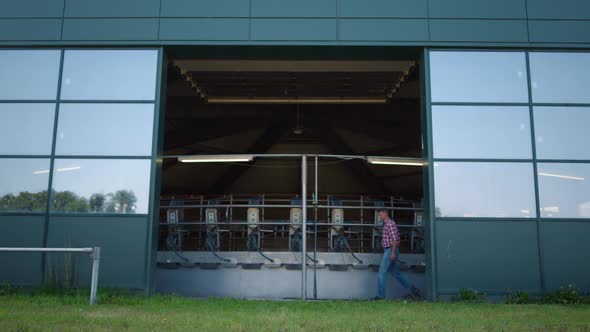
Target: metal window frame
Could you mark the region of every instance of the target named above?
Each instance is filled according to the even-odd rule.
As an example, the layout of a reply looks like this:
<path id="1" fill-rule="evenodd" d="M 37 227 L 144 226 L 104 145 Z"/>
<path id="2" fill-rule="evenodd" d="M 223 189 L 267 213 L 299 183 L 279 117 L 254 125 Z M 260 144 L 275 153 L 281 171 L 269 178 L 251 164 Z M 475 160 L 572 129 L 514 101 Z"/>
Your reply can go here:
<path id="1" fill-rule="evenodd" d="M 429 283 L 427 295 L 429 299 L 434 301 L 438 300 L 438 282 L 436 246 L 436 227 L 434 195 L 434 172 L 433 167 L 427 167 L 423 173 L 423 181 L 425 189 L 424 193 L 426 214 L 427 218 L 425 226 L 425 250 L 427 263 L 426 270 L 426 278 Z M 430 68 L 430 48 L 425 48 L 423 52 L 423 64 L 421 90 L 421 98 L 422 118 L 423 126 L 422 130 L 423 134 L 423 154 L 427 159 L 428 165 L 433 165 L 434 160 L 433 155 L 433 139 L 431 89 Z"/>
<path id="2" fill-rule="evenodd" d="M 543 218 L 540 213 L 540 197 L 537 163 L 567 163 L 572 164 L 577 163 L 590 164 L 590 160 L 580 159 L 537 159 L 534 113 L 534 107 L 548 106 L 553 107 L 590 107 L 589 103 L 535 103 L 532 98 L 530 53 L 590 53 L 590 50 L 568 49 L 537 49 L 521 48 L 517 49 L 487 48 L 476 49 L 472 48 L 445 48 L 427 47 L 424 52 L 425 64 L 425 74 L 424 87 L 426 94 L 426 114 L 428 142 L 427 150 L 429 164 L 436 162 L 480 162 L 503 163 L 522 162 L 531 163 L 533 167 L 534 189 L 536 212 L 536 218 L 508 218 L 502 217 L 494 218 L 436 217 L 434 214 L 436 197 L 434 197 L 434 171 L 432 166 L 428 170 L 429 180 L 428 185 L 429 205 L 429 215 L 432 221 L 430 239 L 431 247 L 430 254 L 435 255 L 429 261 L 432 266 L 431 282 L 433 289 L 433 298 L 437 299 L 440 295 L 447 295 L 448 291 L 444 290 L 439 290 L 438 286 L 436 253 L 436 226 L 438 222 L 453 221 L 478 222 L 534 222 L 536 226 L 541 294 L 545 293 L 546 289 L 543 245 L 540 232 L 541 224 L 547 222 L 590 222 L 590 218 Z M 432 107 L 437 105 L 454 106 L 524 106 L 529 108 L 529 114 L 532 154 L 532 158 L 522 159 L 478 158 L 433 158 L 433 144 L 432 135 L 433 131 L 432 114 Z M 430 95 L 431 88 L 429 61 L 430 52 L 448 52 L 516 52 L 525 53 L 528 96 L 528 103 L 471 102 L 433 102 Z"/>
<path id="3" fill-rule="evenodd" d="M 95 46 L 65 47 L 29 45 L 25 47 L 0 47 L 0 51 L 11 50 L 31 51 L 40 50 L 54 50 L 60 52 L 59 70 L 57 80 L 57 86 L 55 99 L 45 100 L 29 100 L 25 99 L 15 100 L 0 100 L 0 104 L 36 104 L 47 103 L 55 105 L 51 149 L 50 154 L 38 155 L 0 155 L 0 159 L 49 159 L 49 176 L 47 186 L 47 197 L 46 206 L 44 212 L 10 211 L 0 211 L 0 216 L 17 217 L 35 216 L 44 218 L 42 243 L 44 248 L 48 246 L 49 224 L 52 217 L 99 218 L 108 218 L 112 217 L 123 218 L 130 220 L 147 218 L 150 237 L 153 233 L 153 217 L 157 212 L 154 202 L 154 193 L 157 188 L 155 184 L 156 179 L 157 157 L 158 147 L 157 147 L 160 116 L 160 111 L 163 110 L 161 91 L 163 70 L 165 70 L 162 59 L 164 51 L 162 47 L 148 47 L 144 46 L 132 47 L 125 46 L 119 47 L 109 46 L 105 47 Z M 56 159 L 88 159 L 111 160 L 150 160 L 150 175 L 148 192 L 148 208 L 146 213 L 125 214 L 107 213 L 94 213 L 88 212 L 74 213 L 51 211 L 51 196 L 54 178 L 54 165 Z M 56 155 L 56 150 L 60 104 L 152 104 L 154 108 L 152 128 L 152 148 L 147 155 Z M 87 51 L 98 50 L 104 51 L 109 50 L 114 51 L 131 50 L 157 51 L 156 78 L 154 95 L 153 100 L 61 100 L 61 93 L 65 54 L 69 50 L 83 50 Z M 152 245 L 156 240 L 146 239 L 146 251 L 149 255 L 145 258 L 146 278 L 145 289 L 148 294 L 151 290 L 150 283 L 153 274 L 148 269 L 152 261 L 148 258 L 152 251 Z M 46 253 L 43 251 L 41 258 L 41 271 L 46 271 Z M 46 276 L 43 272 L 41 282 L 45 282 Z"/>
<path id="4" fill-rule="evenodd" d="M 441 162 L 528 162 L 533 163 L 535 187 L 535 193 L 537 204 L 537 213 L 539 208 L 538 193 L 538 189 L 537 163 L 590 163 L 590 160 L 582 159 L 537 159 L 536 154 L 536 150 L 534 124 L 534 107 L 590 107 L 589 103 L 534 103 L 532 99 L 531 73 L 529 53 L 585 53 L 590 54 L 589 50 L 563 49 L 558 50 L 552 49 L 529 49 L 525 48 L 517 49 L 487 48 L 476 49 L 472 48 L 425 48 L 426 55 L 429 56 L 431 52 L 452 52 L 483 53 L 512 52 L 525 54 L 528 92 L 528 103 L 500 102 L 433 102 L 430 96 L 430 89 L 431 89 L 429 76 L 430 72 L 428 67 L 427 75 L 428 81 L 425 83 L 428 94 L 427 105 L 428 134 L 432 135 L 433 126 L 432 121 L 432 106 L 520 106 L 529 107 L 531 134 L 532 158 L 518 158 L 514 159 L 496 158 L 435 158 L 429 159 L 429 163 L 440 161 Z M 431 138 L 429 149 L 429 158 L 432 154 L 433 142 Z M 462 220 L 465 218 L 459 217 L 452 217 L 455 219 Z M 546 220 L 549 218 L 540 218 L 539 213 L 537 218 Z M 518 218 L 499 218 L 502 219 L 520 219 Z M 483 220 L 488 220 L 491 218 L 479 218 Z M 575 218 L 581 220 L 590 220 L 583 218 Z M 435 219 L 441 219 L 440 216 Z M 434 178 L 430 179 L 434 182 Z"/>
<path id="5" fill-rule="evenodd" d="M 148 225 L 147 236 L 145 240 L 145 251 L 147 256 L 144 261 L 144 270 L 146 274 L 145 283 L 145 293 L 149 295 L 153 294 L 156 288 L 155 277 L 156 271 L 157 251 L 159 228 L 160 193 L 161 187 L 162 160 L 165 120 L 166 87 L 167 71 L 167 56 L 163 47 L 158 47 L 158 52 L 155 100 L 153 117 L 150 181 L 149 186 Z"/>
<path id="6" fill-rule="evenodd" d="M 141 159 L 154 161 L 154 146 L 147 155 L 56 155 L 56 149 L 60 108 L 60 104 L 154 104 L 154 123 L 152 129 L 152 137 L 156 136 L 154 129 L 159 128 L 155 123 L 160 107 L 160 97 L 159 93 L 161 82 L 161 57 L 163 51 L 161 47 L 98 47 L 94 46 L 88 47 L 31 47 L 0 47 L 0 51 L 19 51 L 52 50 L 60 52 L 59 70 L 57 80 L 56 99 L 40 100 L 35 99 L 31 100 L 24 99 L 14 100 L 0 100 L 0 104 L 37 104 L 46 103 L 55 105 L 51 150 L 49 154 L 39 155 L 0 155 L 0 159 L 48 159 L 50 164 L 48 184 L 47 207 L 43 213 L 22 211 L 12 211 L 8 212 L 0 211 L 0 216 L 33 216 L 46 215 L 46 220 L 44 242 L 46 244 L 48 220 L 49 216 L 78 216 L 82 217 L 91 216 L 107 216 L 126 217 L 149 216 L 152 199 L 148 203 L 148 212 L 133 214 L 99 213 L 84 212 L 80 213 L 70 213 L 55 211 L 51 211 L 51 196 L 53 184 L 55 159 L 85 159 L 126 160 Z M 65 57 L 65 52 L 70 50 L 83 51 L 101 50 L 100 51 L 142 50 L 157 51 L 158 59 L 156 71 L 156 89 L 153 100 L 61 100 L 62 81 Z M 150 166 L 150 174 L 152 173 L 153 161 Z M 153 189 L 150 183 L 150 194 Z"/>

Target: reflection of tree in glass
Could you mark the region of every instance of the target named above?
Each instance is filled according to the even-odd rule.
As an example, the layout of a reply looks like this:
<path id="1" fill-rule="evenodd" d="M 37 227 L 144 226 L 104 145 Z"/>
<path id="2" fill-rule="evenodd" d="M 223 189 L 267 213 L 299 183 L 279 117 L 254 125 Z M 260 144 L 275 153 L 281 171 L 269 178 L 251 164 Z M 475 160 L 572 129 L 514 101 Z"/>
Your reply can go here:
<path id="1" fill-rule="evenodd" d="M 444 216 L 442 214 L 441 208 L 439 207 L 435 207 L 435 215 L 436 217 L 440 217 Z"/>
<path id="2" fill-rule="evenodd" d="M 54 191 L 52 195 L 52 210 L 60 212 L 89 212 L 88 202 L 85 197 L 80 197 L 73 192 L 69 191 L 57 192 L 59 191 Z"/>
<path id="3" fill-rule="evenodd" d="M 54 192 L 52 199 L 52 211 L 61 212 L 81 212 L 104 213 L 127 213 L 125 214 L 135 213 L 137 200 L 135 193 L 131 190 L 119 190 L 115 192 L 106 194 L 102 193 L 97 193 L 91 194 L 89 198 L 81 197 L 69 191 L 59 192 Z"/>
<path id="4" fill-rule="evenodd" d="M 109 199 L 107 206 L 106 212 L 115 213 L 135 213 L 137 198 L 135 194 L 132 190 L 121 190 L 107 195 Z"/>
<path id="5" fill-rule="evenodd" d="M 110 213 L 120 213 L 133 214 L 136 210 L 137 197 L 132 190 L 119 190 L 115 192 L 106 194 L 100 193 L 91 194 L 89 198 L 82 197 L 71 191 L 52 191 L 52 205 L 51 210 L 55 212 L 75 212 Z M 17 194 L 10 193 L 0 197 L 0 211 L 19 212 L 44 212 L 47 204 L 47 191 L 43 191 L 37 193 L 21 192 Z"/>
<path id="6" fill-rule="evenodd" d="M 105 195 L 101 193 L 95 193 L 90 196 L 89 201 L 89 211 L 92 212 L 104 212 L 105 210 L 106 203 L 107 199 L 106 195 Z"/>
<path id="7" fill-rule="evenodd" d="M 12 193 L 7 194 L 3 196 L 0 196 L 0 211 L 8 211 L 31 212 L 41 212 L 45 211 L 47 202 L 47 191 L 42 191 L 37 193 L 21 192 L 16 195 Z"/>

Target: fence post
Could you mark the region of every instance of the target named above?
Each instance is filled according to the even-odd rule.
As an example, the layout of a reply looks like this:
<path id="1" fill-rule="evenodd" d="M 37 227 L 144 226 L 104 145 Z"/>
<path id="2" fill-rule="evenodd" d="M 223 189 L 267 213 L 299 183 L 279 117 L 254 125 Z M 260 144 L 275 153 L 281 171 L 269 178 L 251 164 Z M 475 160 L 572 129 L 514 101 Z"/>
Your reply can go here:
<path id="1" fill-rule="evenodd" d="M 92 271 L 90 297 L 90 304 L 92 305 L 96 304 L 96 299 L 99 269 L 100 259 L 100 247 L 94 247 L 91 255 L 93 260 Z"/>

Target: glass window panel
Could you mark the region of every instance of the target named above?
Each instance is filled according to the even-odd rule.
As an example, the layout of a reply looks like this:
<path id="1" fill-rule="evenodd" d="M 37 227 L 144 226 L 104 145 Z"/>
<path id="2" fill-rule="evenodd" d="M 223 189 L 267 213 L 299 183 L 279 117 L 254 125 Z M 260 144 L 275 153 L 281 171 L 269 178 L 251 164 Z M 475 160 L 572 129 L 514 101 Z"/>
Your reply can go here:
<path id="1" fill-rule="evenodd" d="M 157 50 L 70 50 L 65 52 L 61 94 L 61 98 L 65 100 L 155 100 L 157 60 Z"/>
<path id="2" fill-rule="evenodd" d="M 55 100 L 57 96 L 57 87 L 60 63 L 61 51 L 57 50 L 4 50 L 0 52 L 0 99 L 5 100 Z"/>
<path id="3" fill-rule="evenodd" d="M 590 103 L 590 93 L 587 92 L 590 85 L 590 53 L 559 53 L 555 52 L 545 53 L 532 52 L 529 56 L 530 60 L 531 77 L 531 81 L 533 102 L 540 103 Z"/>
<path id="4" fill-rule="evenodd" d="M 0 211 L 7 212 L 45 212 L 47 205 L 47 193 L 50 163 L 49 159 L 0 159 Z"/>
<path id="5" fill-rule="evenodd" d="M 60 108 L 57 141 L 56 154 L 61 155 L 115 155 L 151 156 L 154 104 L 61 104 Z"/>
<path id="6" fill-rule="evenodd" d="M 538 172 L 539 194 L 540 201 L 541 217 L 550 218 L 590 218 L 590 164 L 541 163 L 537 165 Z"/>
<path id="7" fill-rule="evenodd" d="M 51 211 L 56 212 L 91 212 L 95 213 L 144 214 L 148 213 L 149 199 L 150 167 L 150 160 L 127 160 L 69 159 L 55 159 L 53 187 L 51 200 L 52 204 Z"/>
<path id="8" fill-rule="evenodd" d="M 47 155 L 51 154 L 55 109 L 55 104 L 0 104 L 0 154 L 9 155 Z"/>
<path id="9" fill-rule="evenodd" d="M 442 217 L 510 217 L 531 218 L 536 217 L 534 185 L 534 175 L 532 163 L 502 163 L 480 162 L 434 162 L 435 186 L 435 197 L 436 215 Z"/>
<path id="10" fill-rule="evenodd" d="M 528 91 L 526 63 L 525 54 L 517 52 L 430 52 L 430 68 L 431 96 L 433 102 L 528 102 Z"/>
<path id="11" fill-rule="evenodd" d="M 492 107 L 472 106 L 432 106 L 434 156 L 438 158 L 500 158 L 513 159 L 520 158 L 531 159 L 532 155 L 529 107 L 496 106 Z"/>
<path id="12" fill-rule="evenodd" d="M 537 159 L 590 159 L 590 150 L 587 144 L 590 140 L 590 133 L 587 128 L 590 123 L 590 108 L 584 107 L 535 107 L 534 111 Z"/>

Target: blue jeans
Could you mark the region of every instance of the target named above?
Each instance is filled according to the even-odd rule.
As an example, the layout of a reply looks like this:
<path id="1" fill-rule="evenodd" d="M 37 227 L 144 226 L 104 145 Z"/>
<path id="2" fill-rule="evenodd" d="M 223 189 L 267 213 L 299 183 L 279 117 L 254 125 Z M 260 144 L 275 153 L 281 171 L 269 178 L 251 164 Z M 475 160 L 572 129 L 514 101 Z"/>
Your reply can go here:
<path id="1" fill-rule="evenodd" d="M 390 270 L 394 277 L 407 289 L 411 291 L 413 287 L 411 283 L 404 274 L 400 271 L 399 266 L 399 248 L 395 249 L 396 258 L 393 262 L 390 260 L 392 248 L 389 248 L 384 250 L 383 256 L 381 262 L 378 274 L 378 298 L 385 298 L 387 279 L 387 275 Z"/>

